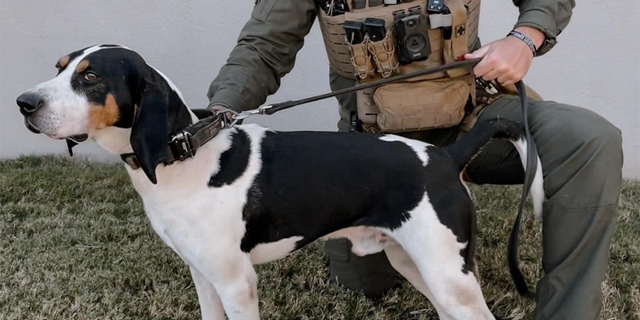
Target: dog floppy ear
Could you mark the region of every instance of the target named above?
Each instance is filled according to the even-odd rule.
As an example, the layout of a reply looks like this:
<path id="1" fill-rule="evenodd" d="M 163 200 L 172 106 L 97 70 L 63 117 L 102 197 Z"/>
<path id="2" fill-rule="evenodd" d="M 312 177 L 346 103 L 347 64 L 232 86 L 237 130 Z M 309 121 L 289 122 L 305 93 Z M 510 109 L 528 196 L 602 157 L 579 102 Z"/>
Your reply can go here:
<path id="1" fill-rule="evenodd" d="M 153 184 L 157 184 L 156 169 L 157 165 L 167 161 L 168 157 L 168 140 L 169 130 L 167 121 L 168 103 L 163 97 L 161 90 L 156 84 L 147 82 L 142 84 L 140 101 L 135 114 L 130 139 L 131 146 L 141 168 Z"/>

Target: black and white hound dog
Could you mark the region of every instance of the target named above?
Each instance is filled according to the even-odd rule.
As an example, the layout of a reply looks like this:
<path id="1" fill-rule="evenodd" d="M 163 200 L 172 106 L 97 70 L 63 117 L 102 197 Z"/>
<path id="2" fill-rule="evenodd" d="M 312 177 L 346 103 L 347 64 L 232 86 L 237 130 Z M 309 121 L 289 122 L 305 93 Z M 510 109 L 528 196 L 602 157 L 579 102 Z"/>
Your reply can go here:
<path id="1" fill-rule="evenodd" d="M 395 269 L 431 301 L 442 319 L 494 319 L 484 300 L 474 269 L 476 222 L 473 203 L 460 175 L 466 165 L 492 137 L 512 140 L 523 160 L 526 146 L 521 127 L 512 122 L 496 120 L 479 125 L 457 143 L 443 148 L 393 135 L 320 132 L 277 132 L 255 125 L 243 125 L 221 130 L 217 136 L 199 149 L 195 157 L 168 165 L 163 164 L 169 135 L 197 121 L 197 117 L 186 105 L 180 92 L 171 81 L 130 49 L 115 45 L 99 45 L 76 51 L 58 60 L 58 76 L 36 86 L 20 96 L 17 102 L 30 130 L 57 139 L 87 136 L 114 154 L 135 153 L 143 170 L 125 166 L 135 188 L 142 199 L 146 213 L 155 231 L 189 266 L 196 287 L 203 319 L 238 319 L 259 319 L 257 278 L 253 265 L 276 260 L 320 238 L 346 237 L 352 242 L 354 254 L 365 255 L 384 251 Z M 543 199 L 542 178 L 539 166 L 532 194 L 538 215 Z"/>

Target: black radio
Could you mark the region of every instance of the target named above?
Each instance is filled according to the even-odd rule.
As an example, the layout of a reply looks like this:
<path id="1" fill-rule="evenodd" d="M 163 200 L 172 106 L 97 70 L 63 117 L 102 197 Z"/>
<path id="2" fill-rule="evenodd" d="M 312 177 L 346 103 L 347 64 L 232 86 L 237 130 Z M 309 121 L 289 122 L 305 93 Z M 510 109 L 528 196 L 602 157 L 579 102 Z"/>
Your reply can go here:
<path id="1" fill-rule="evenodd" d="M 345 31 L 346 37 L 349 44 L 359 44 L 363 42 L 364 38 L 364 26 L 362 22 L 352 21 L 345 21 L 343 26 Z"/>
<path id="2" fill-rule="evenodd" d="M 315 0 L 316 4 L 327 14 L 333 16 L 341 15 L 350 10 L 347 3 L 345 0 Z"/>
<path id="3" fill-rule="evenodd" d="M 385 20 L 376 18 L 366 18 L 364 24 L 365 32 L 369 37 L 371 41 L 376 42 L 384 39 L 386 34 Z"/>
<path id="4" fill-rule="evenodd" d="M 426 60 L 429 56 L 431 51 L 428 33 L 427 17 L 421 11 L 421 6 L 409 8 L 408 13 L 403 10 L 400 10 L 393 13 L 394 17 L 394 27 L 396 34 L 396 39 L 398 51 L 398 59 L 401 64 L 408 64 L 414 61 Z"/>

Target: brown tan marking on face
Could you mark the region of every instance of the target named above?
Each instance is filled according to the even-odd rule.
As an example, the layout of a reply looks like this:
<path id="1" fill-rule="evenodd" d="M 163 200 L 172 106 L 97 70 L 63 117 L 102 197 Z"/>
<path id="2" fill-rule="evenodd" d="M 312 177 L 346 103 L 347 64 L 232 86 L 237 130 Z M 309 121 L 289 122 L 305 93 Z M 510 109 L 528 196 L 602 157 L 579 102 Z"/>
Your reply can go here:
<path id="1" fill-rule="evenodd" d="M 89 111 L 89 122 L 90 128 L 98 130 L 113 125 L 118 121 L 119 117 L 119 109 L 114 96 L 112 94 L 108 94 L 106 98 L 104 106 L 96 105 L 91 105 Z"/>
<path id="2" fill-rule="evenodd" d="M 86 70 L 89 65 L 89 61 L 87 60 L 81 60 L 76 67 L 76 73 L 81 73 Z"/>
<path id="3" fill-rule="evenodd" d="M 69 57 L 68 55 L 61 58 L 60 59 L 57 64 L 58 68 L 62 69 L 66 68 L 67 65 L 70 59 L 70 55 Z"/>

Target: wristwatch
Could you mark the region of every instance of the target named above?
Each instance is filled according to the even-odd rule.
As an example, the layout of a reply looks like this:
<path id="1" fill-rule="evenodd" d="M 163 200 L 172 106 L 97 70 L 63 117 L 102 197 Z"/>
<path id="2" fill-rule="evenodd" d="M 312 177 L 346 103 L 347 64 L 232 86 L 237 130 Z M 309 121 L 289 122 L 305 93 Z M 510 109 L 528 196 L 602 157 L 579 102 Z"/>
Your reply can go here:
<path id="1" fill-rule="evenodd" d="M 514 30 L 513 30 L 509 32 L 507 36 L 512 36 L 524 42 L 530 49 L 531 50 L 534 57 L 537 56 L 537 50 L 534 43 L 533 42 L 529 37 L 518 31 Z"/>
<path id="2" fill-rule="evenodd" d="M 506 36 L 513 36 L 519 39 L 529 46 L 532 52 L 534 57 L 542 55 L 550 51 L 552 47 L 556 44 L 556 39 L 551 39 L 545 36 L 545 38 L 541 45 L 537 49 L 533 42 L 529 37 L 518 31 L 513 30 Z"/>

